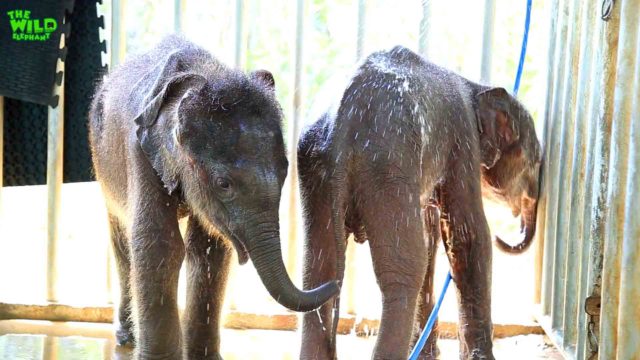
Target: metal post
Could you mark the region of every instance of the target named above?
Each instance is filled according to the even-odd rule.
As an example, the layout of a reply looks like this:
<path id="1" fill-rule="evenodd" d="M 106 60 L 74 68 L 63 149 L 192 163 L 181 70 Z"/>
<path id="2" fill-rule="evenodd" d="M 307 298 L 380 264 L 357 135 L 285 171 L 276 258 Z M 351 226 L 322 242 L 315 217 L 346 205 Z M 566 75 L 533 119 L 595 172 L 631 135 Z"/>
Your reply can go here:
<path id="1" fill-rule="evenodd" d="M 429 52 L 428 39 L 428 34 L 430 22 L 430 0 L 422 0 L 422 10 L 423 14 L 420 22 L 419 37 L 419 52 L 422 56 L 427 57 Z"/>
<path id="2" fill-rule="evenodd" d="M 177 33 L 181 33 L 182 31 L 183 16 L 185 7 L 185 3 L 184 0 L 174 0 L 174 32 Z"/>
<path id="3" fill-rule="evenodd" d="M 243 28 L 244 6 L 244 0 L 236 0 L 236 7 L 235 42 L 235 55 L 234 59 L 236 68 L 242 68 L 244 63 L 243 61 L 244 35 Z"/>
<path id="4" fill-rule="evenodd" d="M 544 233 L 546 226 L 546 213 L 548 197 L 548 184 L 550 180 L 548 173 L 548 160 L 545 160 L 542 170 L 542 176 L 541 191 L 538 205 L 536 239 L 537 243 L 535 258 L 535 289 L 534 298 L 535 302 L 541 304 L 541 310 L 542 314 L 548 314 L 543 304 L 547 302 L 547 292 L 550 296 L 550 291 L 546 291 L 551 287 L 544 281 L 549 279 L 549 272 L 543 263 L 551 259 L 544 254 L 551 248 L 549 240 L 544 238 Z M 549 119 L 551 119 L 551 108 L 554 92 L 554 71 L 548 71 L 546 85 L 547 83 L 547 97 L 545 105 L 544 123 L 542 133 L 542 145 L 544 156 L 548 159 L 549 157 L 550 134 L 551 128 Z M 548 69 L 554 69 L 556 56 L 558 39 L 557 32 L 557 25 L 559 21 L 559 9 L 558 11 L 559 0 L 553 0 L 550 6 L 551 12 L 549 25 L 550 27 L 550 37 L 548 51 Z"/>
<path id="5" fill-rule="evenodd" d="M 60 195 L 63 177 L 63 145 L 64 123 L 64 77 L 63 75 L 62 84 L 54 88 L 54 93 L 59 96 L 59 101 L 56 108 L 48 107 L 47 161 L 47 237 L 47 301 L 54 302 L 58 301 L 57 286 L 57 254 L 58 226 L 60 210 Z M 64 72 L 64 63 L 58 59 L 56 72 Z M 64 35 L 61 35 L 60 42 L 60 47 L 63 48 L 65 43 Z"/>
<path id="6" fill-rule="evenodd" d="M 579 43 L 579 51 L 577 56 L 579 67 L 577 73 L 577 93 L 572 100 L 571 106 L 575 109 L 571 120 L 576 124 L 573 133 L 573 154 L 572 167 L 569 173 L 571 193 L 569 197 L 571 214 L 567 230 L 566 276 L 563 333 L 563 342 L 565 346 L 572 346 L 577 349 L 578 337 L 585 325 L 586 312 L 578 304 L 584 301 L 584 293 L 581 289 L 584 277 L 586 283 L 586 263 L 583 268 L 583 248 L 589 248 L 588 242 L 582 241 L 585 218 L 583 213 L 586 194 L 585 190 L 586 144 L 587 139 L 588 119 L 590 105 L 593 76 L 592 58 L 594 53 L 592 32 L 596 26 L 584 26 L 594 23 L 595 12 L 593 7 L 583 6 L 580 14 L 576 13 L 576 17 L 579 16 L 582 27 Z M 582 101 L 584 106 L 575 106 Z"/>
<path id="7" fill-rule="evenodd" d="M 295 42 L 294 65 L 293 117 L 290 129 L 290 154 L 289 158 L 290 162 L 290 179 L 288 223 L 288 251 L 287 268 L 293 279 L 298 275 L 297 266 L 298 261 L 297 257 L 298 251 L 297 227 L 298 225 L 296 220 L 299 213 L 297 200 L 298 188 L 297 157 L 296 151 L 302 108 L 302 87 L 303 65 L 304 14 L 305 9 L 304 4 L 304 0 L 298 0 L 296 10 L 296 25 Z"/>
<path id="8" fill-rule="evenodd" d="M 560 144 L 558 156 L 558 169 L 556 181 L 558 188 L 557 203 L 554 211 L 556 218 L 556 225 L 554 237 L 556 241 L 555 247 L 553 298 L 551 310 L 553 328 L 563 329 L 564 315 L 565 295 L 567 275 L 571 275 L 571 269 L 567 269 L 567 248 L 568 224 L 571 214 L 569 195 L 571 184 L 568 180 L 573 160 L 573 150 L 574 114 L 575 110 L 573 106 L 562 105 L 558 113 L 561 119 Z M 576 99 L 577 91 L 575 84 L 578 67 L 578 62 L 573 59 L 578 56 L 581 27 L 581 18 L 574 14 L 579 14 L 583 3 L 579 0 L 573 0 L 570 9 L 570 17 L 575 20 L 571 22 L 571 27 L 568 32 L 565 52 L 567 56 L 564 65 L 564 80 L 560 95 L 562 99 L 559 104 L 574 104 Z"/>
<path id="9" fill-rule="evenodd" d="M 126 0 L 112 0 L 111 23 L 111 46 L 110 67 L 112 68 L 119 64 L 119 63 L 123 58 L 126 51 L 126 36 L 123 36 L 125 15 Z"/>
<path id="10" fill-rule="evenodd" d="M 356 287 L 357 267 L 352 265 L 356 264 L 357 250 L 353 241 L 346 240 L 345 249 L 345 265 L 350 264 L 351 266 L 345 268 L 345 279 L 344 283 L 350 285 L 345 289 L 346 309 L 348 314 L 355 315 L 357 306 L 356 295 Z M 366 27 L 366 0 L 358 0 L 358 13 L 357 17 L 358 21 L 357 26 L 356 49 L 356 61 L 361 60 L 363 55 Z"/>
<path id="11" fill-rule="evenodd" d="M 556 240 L 555 233 L 557 221 L 556 212 L 558 204 L 559 183 L 557 180 L 560 169 L 559 156 L 548 156 L 545 165 L 544 174 L 546 198 L 545 229 L 544 237 L 545 241 L 545 258 L 548 262 L 544 265 L 544 284 L 542 302 L 543 314 L 551 314 L 555 276 L 555 258 Z M 547 121 L 551 122 L 548 134 L 545 139 L 546 145 L 545 154 L 559 154 L 560 148 L 560 126 L 559 121 L 552 121 L 548 119 L 555 119 L 560 110 L 563 103 L 561 95 L 564 89 L 566 53 L 563 47 L 566 43 L 568 26 L 568 19 L 564 16 L 559 16 L 556 34 L 557 38 L 554 54 L 554 81 L 552 85 L 553 91 L 553 96 L 547 104 Z M 558 6 L 553 9 L 560 14 L 569 14 L 569 0 L 560 0 Z"/>
<path id="12" fill-rule="evenodd" d="M 638 305 L 637 300 L 640 296 L 640 272 L 637 267 L 640 262 L 640 217 L 637 212 L 637 195 L 640 191 L 640 122 L 637 116 L 631 123 L 629 151 L 629 170 L 627 178 L 626 201 L 626 217 L 624 223 L 624 238 L 622 244 L 622 251 L 623 255 L 621 266 L 623 270 L 620 281 L 620 298 L 618 328 L 618 340 L 617 359 L 636 358 L 640 352 L 640 324 L 637 317 Z M 628 81 L 632 84 L 629 88 L 628 96 L 633 99 L 631 114 L 638 114 L 640 110 L 640 65 L 638 61 L 640 57 L 640 30 L 636 30 L 636 51 L 634 56 L 632 48 L 626 50 L 626 56 L 636 60 L 635 73 L 635 79 Z M 635 10 L 627 8 L 622 11 L 640 11 L 639 2 L 636 1 Z M 632 32 L 634 28 L 625 22 L 625 26 Z M 636 18 L 635 23 L 636 29 L 640 27 Z"/>
<path id="13" fill-rule="evenodd" d="M 480 81 L 485 84 L 489 84 L 491 80 L 492 45 L 493 41 L 493 34 L 495 19 L 495 0 L 485 0 L 483 32 L 482 44 L 481 63 L 481 70 Z"/>
<path id="14" fill-rule="evenodd" d="M 612 125 L 607 200 L 609 210 L 606 219 L 604 243 L 604 262 L 602 274 L 602 301 L 600 325 L 600 342 L 599 355 L 600 359 L 622 359 L 638 357 L 631 351 L 639 345 L 632 342 L 638 336 L 621 337 L 619 322 L 628 316 L 635 317 L 633 321 L 637 321 L 637 306 L 624 305 L 622 295 L 626 294 L 630 295 L 634 292 L 623 288 L 621 280 L 622 273 L 635 271 L 628 268 L 622 271 L 625 210 L 625 200 L 627 196 L 633 197 L 637 194 L 626 194 L 629 159 L 629 134 L 631 123 L 637 122 L 637 114 L 632 113 L 632 107 L 638 93 L 633 93 L 632 86 L 637 64 L 636 51 L 638 44 L 638 12 L 640 12 L 640 1 L 623 1 L 616 4 L 613 15 L 619 17 L 617 69 L 614 97 L 614 108 Z M 638 216 L 635 206 L 630 216 Z M 623 309 L 632 309 L 630 313 L 619 313 Z M 636 287 L 638 284 L 628 283 L 628 287 Z M 634 262 L 631 258 L 627 264 Z M 633 238 L 634 243 L 639 239 Z M 618 8 L 619 14 L 615 13 Z"/>
<path id="15" fill-rule="evenodd" d="M 364 49 L 364 39 L 366 27 L 366 0 L 358 0 L 358 10 L 357 27 L 356 50 L 356 59 L 360 60 L 362 57 Z"/>

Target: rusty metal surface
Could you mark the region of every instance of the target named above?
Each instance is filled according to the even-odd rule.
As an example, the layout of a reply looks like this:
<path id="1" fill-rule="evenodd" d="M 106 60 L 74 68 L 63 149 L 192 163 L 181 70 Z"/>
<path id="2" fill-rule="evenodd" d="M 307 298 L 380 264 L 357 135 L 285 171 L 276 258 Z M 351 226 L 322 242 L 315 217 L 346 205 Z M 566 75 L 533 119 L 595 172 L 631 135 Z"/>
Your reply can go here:
<path id="1" fill-rule="evenodd" d="M 640 188 L 640 20 L 640 0 L 631 0 L 613 3 L 606 20 L 601 19 L 601 1 L 556 0 L 552 7 L 549 89 L 543 138 L 545 154 L 543 173 L 543 192 L 539 209 L 539 235 L 544 237 L 541 284 L 540 288 L 541 320 L 550 336 L 568 358 L 633 359 L 640 355 L 640 307 L 637 303 L 640 293 L 640 215 L 636 201 Z"/>

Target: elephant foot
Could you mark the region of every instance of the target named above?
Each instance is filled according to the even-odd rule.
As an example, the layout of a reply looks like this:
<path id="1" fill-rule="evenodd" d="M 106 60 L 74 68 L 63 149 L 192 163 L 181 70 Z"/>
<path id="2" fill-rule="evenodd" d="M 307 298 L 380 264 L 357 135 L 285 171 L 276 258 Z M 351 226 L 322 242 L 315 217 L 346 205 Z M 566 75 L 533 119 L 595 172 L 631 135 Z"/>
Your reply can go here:
<path id="1" fill-rule="evenodd" d="M 430 347 L 428 343 L 419 355 L 418 359 L 423 360 L 437 360 L 441 359 L 440 355 L 440 351 L 436 344 Z"/>
<path id="2" fill-rule="evenodd" d="M 117 345 L 123 347 L 135 347 L 135 338 L 130 326 L 128 327 L 118 326 L 115 334 L 116 338 Z"/>
<path id="3" fill-rule="evenodd" d="M 135 353 L 134 360 L 182 360 L 182 353 L 179 349 L 171 353 L 156 353 L 137 351 Z"/>

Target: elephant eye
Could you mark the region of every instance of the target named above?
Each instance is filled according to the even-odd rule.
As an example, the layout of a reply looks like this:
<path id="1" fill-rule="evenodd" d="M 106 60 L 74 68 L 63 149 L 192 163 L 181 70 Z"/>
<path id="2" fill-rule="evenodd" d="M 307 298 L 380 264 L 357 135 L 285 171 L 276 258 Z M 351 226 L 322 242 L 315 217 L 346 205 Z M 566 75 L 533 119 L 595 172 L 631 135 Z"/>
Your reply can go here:
<path id="1" fill-rule="evenodd" d="M 227 190 L 229 189 L 231 185 L 228 179 L 222 178 L 223 177 L 218 177 L 216 180 L 216 185 L 225 190 Z"/>

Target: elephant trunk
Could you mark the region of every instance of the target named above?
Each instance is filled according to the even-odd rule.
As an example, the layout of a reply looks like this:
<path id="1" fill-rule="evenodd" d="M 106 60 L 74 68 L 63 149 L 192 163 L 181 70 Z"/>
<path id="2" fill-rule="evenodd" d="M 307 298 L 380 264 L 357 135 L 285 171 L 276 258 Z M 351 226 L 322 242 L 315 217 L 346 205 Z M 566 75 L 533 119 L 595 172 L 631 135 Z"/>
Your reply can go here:
<path id="1" fill-rule="evenodd" d="M 287 272 L 283 262 L 280 243 L 279 231 L 276 222 L 275 229 L 264 231 L 254 232 L 253 236 L 249 235 L 247 243 L 247 250 L 261 280 L 272 297 L 279 303 L 287 308 L 295 311 L 306 312 L 316 309 L 338 293 L 339 289 L 337 282 L 334 281 L 328 282 L 312 290 L 304 291 L 297 288 L 292 282 Z"/>
<path id="2" fill-rule="evenodd" d="M 511 245 L 505 242 L 497 236 L 495 239 L 497 247 L 503 252 L 511 254 L 520 254 L 527 250 L 533 241 L 536 227 L 537 199 L 532 199 L 524 195 L 521 200 L 521 229 L 522 239 L 517 245 Z"/>

